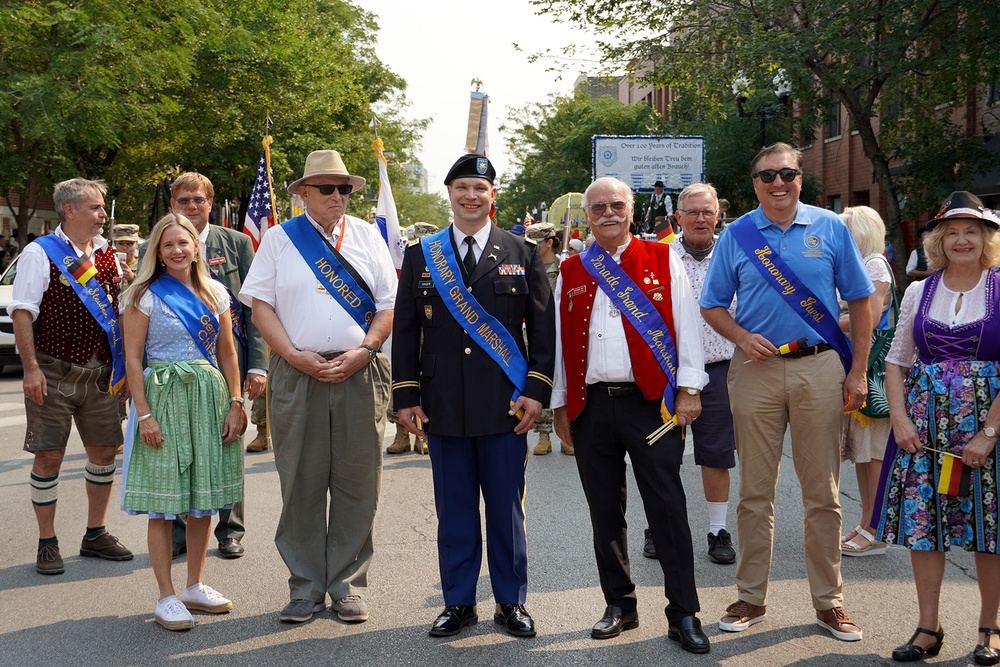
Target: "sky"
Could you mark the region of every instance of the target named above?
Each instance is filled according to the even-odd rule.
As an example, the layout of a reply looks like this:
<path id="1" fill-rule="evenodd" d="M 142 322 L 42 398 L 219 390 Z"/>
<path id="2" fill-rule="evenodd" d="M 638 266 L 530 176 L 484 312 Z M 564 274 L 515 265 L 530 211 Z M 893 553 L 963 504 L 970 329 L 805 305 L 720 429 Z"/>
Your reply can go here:
<path id="1" fill-rule="evenodd" d="M 406 96 L 411 105 L 403 114 L 410 119 L 431 118 L 418 155 L 428 174 L 429 191 L 445 194 L 443 179 L 453 162 L 464 153 L 472 79 L 477 78 L 483 82 L 482 91 L 489 95 L 489 156 L 499 174 L 510 173 L 511 161 L 498 126 L 508 117 L 510 109 L 545 101 L 551 93 L 569 94 L 580 70 L 596 70 L 598 64 L 584 60 L 565 73 L 547 72 L 547 62 L 528 63 L 528 53 L 559 49 L 571 43 L 586 45 L 590 40 L 585 32 L 537 15 L 528 0 L 502 0 L 486 3 L 455 0 L 355 0 L 358 6 L 378 16 L 379 31 L 376 52 L 382 63 L 407 81 Z M 512 44 L 516 42 L 526 52 L 518 52 Z"/>

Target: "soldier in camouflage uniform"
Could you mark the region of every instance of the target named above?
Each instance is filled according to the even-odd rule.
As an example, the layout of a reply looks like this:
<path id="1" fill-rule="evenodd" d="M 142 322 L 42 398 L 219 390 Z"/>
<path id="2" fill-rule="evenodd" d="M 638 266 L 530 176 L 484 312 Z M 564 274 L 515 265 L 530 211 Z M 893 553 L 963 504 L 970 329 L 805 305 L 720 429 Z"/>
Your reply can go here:
<path id="1" fill-rule="evenodd" d="M 396 435 L 394 441 L 386 450 L 386 454 L 401 454 L 410 452 L 410 435 L 399 423 L 397 414 L 390 399 L 387 415 L 388 421 L 396 426 Z M 407 230 L 407 236 L 411 243 L 416 242 L 421 238 L 439 231 L 437 227 L 429 223 L 421 222 L 415 222 L 411 230 Z M 422 454 L 428 454 L 426 437 L 417 437 L 413 447 L 414 452 Z"/>
<path id="2" fill-rule="evenodd" d="M 526 237 L 537 244 L 541 258 L 545 265 L 547 277 L 554 292 L 558 277 L 560 261 L 557 254 L 560 249 L 560 243 L 559 234 L 552 223 L 533 223 L 527 228 Z M 553 429 L 553 413 L 551 409 L 544 409 L 536 424 L 534 431 L 539 435 L 539 441 L 533 451 L 534 455 L 544 455 L 552 451 L 551 436 Z M 573 447 L 561 442 L 561 452 L 570 455 L 574 454 Z"/>

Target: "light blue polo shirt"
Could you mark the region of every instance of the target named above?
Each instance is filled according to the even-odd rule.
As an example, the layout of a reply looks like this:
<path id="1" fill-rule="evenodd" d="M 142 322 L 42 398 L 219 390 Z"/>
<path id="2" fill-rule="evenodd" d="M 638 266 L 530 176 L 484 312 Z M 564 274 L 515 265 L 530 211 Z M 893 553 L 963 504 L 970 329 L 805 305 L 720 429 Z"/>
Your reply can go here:
<path id="1" fill-rule="evenodd" d="M 755 224 L 774 252 L 782 258 L 808 289 L 819 298 L 834 317 L 839 315 L 837 291 L 846 302 L 868 297 L 876 289 L 868 276 L 857 246 L 844 222 L 833 212 L 799 202 L 794 222 L 784 231 L 765 216 L 761 206 L 741 217 L 731 225 Z M 776 347 L 807 336 L 809 346 L 826 341 L 797 314 L 776 289 L 763 278 L 731 233 L 723 233 L 716 245 L 700 299 L 702 308 L 729 307 L 735 294 L 737 301 L 735 321 L 751 333 L 759 333 Z"/>

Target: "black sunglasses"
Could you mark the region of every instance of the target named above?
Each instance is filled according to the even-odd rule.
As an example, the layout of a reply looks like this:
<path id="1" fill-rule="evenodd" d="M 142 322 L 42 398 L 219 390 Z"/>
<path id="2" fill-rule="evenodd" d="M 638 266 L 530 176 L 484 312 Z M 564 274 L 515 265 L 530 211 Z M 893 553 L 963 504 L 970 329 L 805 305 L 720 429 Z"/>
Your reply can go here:
<path id="1" fill-rule="evenodd" d="M 342 195 L 349 195 L 353 190 L 353 185 L 349 184 L 319 184 L 303 183 L 302 185 L 318 189 L 322 195 L 328 196 L 333 194 L 335 191 Z"/>
<path id="2" fill-rule="evenodd" d="M 775 178 L 780 175 L 783 182 L 787 183 L 792 181 L 798 176 L 802 174 L 802 170 L 791 168 L 784 168 L 780 170 L 767 169 L 758 171 L 752 174 L 752 178 L 760 178 L 761 181 L 768 184 L 774 182 Z"/>

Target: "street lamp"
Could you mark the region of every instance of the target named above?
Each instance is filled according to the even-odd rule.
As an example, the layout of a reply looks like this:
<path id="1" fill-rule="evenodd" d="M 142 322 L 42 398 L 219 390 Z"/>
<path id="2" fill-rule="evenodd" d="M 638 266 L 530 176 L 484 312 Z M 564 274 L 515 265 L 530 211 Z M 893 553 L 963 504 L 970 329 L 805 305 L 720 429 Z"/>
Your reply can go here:
<path id="1" fill-rule="evenodd" d="M 753 111 L 747 110 L 745 106 L 749 98 L 749 93 L 751 82 L 741 71 L 734 79 L 731 88 L 736 99 L 739 116 L 745 118 L 757 116 L 759 120 L 759 138 L 760 148 L 766 147 L 766 119 L 784 111 L 788 106 L 791 89 L 791 84 L 786 78 L 783 69 L 778 69 L 772 80 L 772 91 L 777 97 L 781 107 L 776 109 L 770 104 L 763 105 Z"/>

